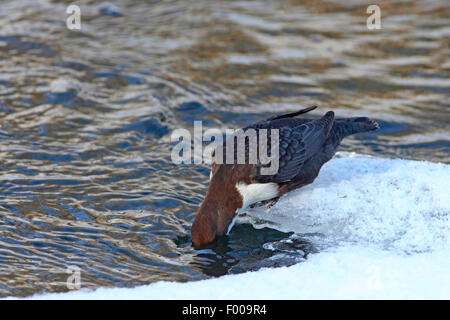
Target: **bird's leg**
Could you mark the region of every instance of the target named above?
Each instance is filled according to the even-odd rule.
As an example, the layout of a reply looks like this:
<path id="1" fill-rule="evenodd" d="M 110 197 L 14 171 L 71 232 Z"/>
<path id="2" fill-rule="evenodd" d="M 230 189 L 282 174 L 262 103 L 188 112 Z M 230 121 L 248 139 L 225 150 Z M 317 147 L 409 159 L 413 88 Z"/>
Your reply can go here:
<path id="1" fill-rule="evenodd" d="M 277 203 L 280 198 L 281 197 L 278 197 L 258 202 L 253 204 L 249 206 L 251 208 L 260 207 L 265 205 L 266 207 L 265 212 L 266 210 L 266 213 Z"/>
<path id="2" fill-rule="evenodd" d="M 269 200 L 267 200 L 266 209 L 266 213 L 277 203 L 280 198 L 281 197 L 277 197 Z"/>

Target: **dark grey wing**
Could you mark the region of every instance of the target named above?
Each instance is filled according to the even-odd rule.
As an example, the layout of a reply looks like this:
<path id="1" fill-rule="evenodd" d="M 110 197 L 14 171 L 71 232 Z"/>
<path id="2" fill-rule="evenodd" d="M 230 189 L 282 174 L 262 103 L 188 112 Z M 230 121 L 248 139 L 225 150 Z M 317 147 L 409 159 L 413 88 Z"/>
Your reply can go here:
<path id="1" fill-rule="evenodd" d="M 300 111 L 295 112 L 271 117 L 253 124 L 243 129 L 245 130 L 249 128 L 259 129 L 262 128 L 267 127 L 269 124 L 272 128 L 274 124 L 276 127 L 283 126 L 283 124 L 291 123 L 291 124 L 296 121 L 288 121 L 290 120 L 294 120 L 293 118 L 301 114 L 304 114 L 313 110 L 317 108 L 317 106 L 312 106 L 307 108 L 299 110 Z M 299 122 L 307 122 L 311 120 L 301 119 L 294 119 L 297 120 L 304 120 Z"/>
<path id="2" fill-rule="evenodd" d="M 317 108 L 317 106 L 312 106 L 304 109 L 302 109 L 296 112 L 285 114 L 280 115 L 269 118 L 266 120 L 264 121 L 269 121 L 281 119 L 287 118 L 291 118 L 301 114 L 304 114 L 313 110 Z"/>
<path id="3" fill-rule="evenodd" d="M 266 182 L 270 181 L 279 183 L 289 181 L 295 177 L 300 171 L 305 161 L 318 152 L 327 138 L 334 121 L 334 112 L 328 111 L 322 118 L 294 127 L 283 127 L 279 129 L 279 169 L 276 174 L 270 176 L 261 174 L 262 165 L 258 165 L 253 180 L 260 182 Z M 268 150 L 270 145 L 270 140 L 268 143 Z"/>

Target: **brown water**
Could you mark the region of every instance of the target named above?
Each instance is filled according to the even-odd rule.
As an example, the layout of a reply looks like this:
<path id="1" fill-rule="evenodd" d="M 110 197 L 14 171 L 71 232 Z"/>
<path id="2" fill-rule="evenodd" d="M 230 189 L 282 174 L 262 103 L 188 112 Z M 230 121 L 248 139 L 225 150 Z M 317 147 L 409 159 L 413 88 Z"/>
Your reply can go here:
<path id="1" fill-rule="evenodd" d="M 297 262 L 294 258 L 274 262 L 267 258 L 277 252 L 264 249 L 263 244 L 283 239 L 289 235 L 270 229 L 257 230 L 247 223 L 236 226 L 230 236 L 203 250 L 191 248 L 189 234 L 195 211 L 207 190 L 209 170 L 207 165 L 173 165 L 170 156 L 170 133 L 177 128 L 191 129 L 194 120 L 203 120 L 203 127 L 237 128 L 276 113 L 295 110 L 305 105 L 316 104 L 321 107 L 312 113 L 317 116 L 332 108 L 338 116 L 368 116 L 380 122 L 382 128 L 375 134 L 364 134 L 346 139 L 341 149 L 381 157 L 397 157 L 450 163 L 450 88 L 449 69 L 450 10 L 448 1 L 381 1 L 382 30 L 368 30 L 366 8 L 372 1 L 113 1 L 106 7 L 95 1 L 33 1 L 1 1 L 0 9 L 0 296 L 25 296 L 44 291 L 66 291 L 67 266 L 81 267 L 82 287 L 133 286 L 164 280 L 185 281 Z M 81 6 L 81 31 L 66 29 L 66 8 L 71 2 Z M 292 244 L 306 252 L 314 250 L 308 242 Z"/>

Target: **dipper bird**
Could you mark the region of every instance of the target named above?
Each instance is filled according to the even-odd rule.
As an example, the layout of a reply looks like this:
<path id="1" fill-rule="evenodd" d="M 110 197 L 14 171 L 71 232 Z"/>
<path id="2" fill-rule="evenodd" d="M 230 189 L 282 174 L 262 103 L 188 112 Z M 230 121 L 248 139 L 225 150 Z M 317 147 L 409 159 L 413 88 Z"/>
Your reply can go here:
<path id="1" fill-rule="evenodd" d="M 259 160 L 253 164 L 246 160 L 238 164 L 235 151 L 233 163 L 212 163 L 209 187 L 206 196 L 197 213 L 191 229 L 192 241 L 195 246 L 207 244 L 223 236 L 229 232 L 239 211 L 259 202 L 270 200 L 276 200 L 283 194 L 311 183 L 315 180 L 322 165 L 333 157 L 340 142 L 346 137 L 352 134 L 377 130 L 380 126 L 369 118 L 363 117 L 336 119 L 333 111 L 329 111 L 321 119 L 300 119 L 295 117 L 315 109 L 316 105 L 299 111 L 269 118 L 242 129 L 244 133 L 250 128 L 259 133 L 261 129 L 266 129 L 268 138 L 270 129 L 278 129 L 278 171 L 272 175 L 261 174 L 263 166 Z M 216 148 L 214 152 L 221 148 L 225 154 L 227 139 L 223 145 Z M 248 153 L 249 143 L 246 139 L 245 149 Z M 268 144 L 269 153 L 272 146 Z"/>

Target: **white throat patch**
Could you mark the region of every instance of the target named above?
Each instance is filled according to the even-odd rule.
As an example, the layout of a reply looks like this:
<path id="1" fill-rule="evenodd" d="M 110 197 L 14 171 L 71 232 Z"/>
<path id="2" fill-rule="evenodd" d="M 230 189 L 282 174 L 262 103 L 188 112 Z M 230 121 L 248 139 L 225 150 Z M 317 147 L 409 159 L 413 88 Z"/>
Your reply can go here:
<path id="1" fill-rule="evenodd" d="M 236 188 L 242 197 L 243 199 L 243 204 L 242 208 L 245 208 L 251 205 L 260 201 L 268 200 L 274 198 L 278 196 L 278 185 L 275 183 L 256 183 L 248 184 L 241 182 L 236 183 Z"/>

